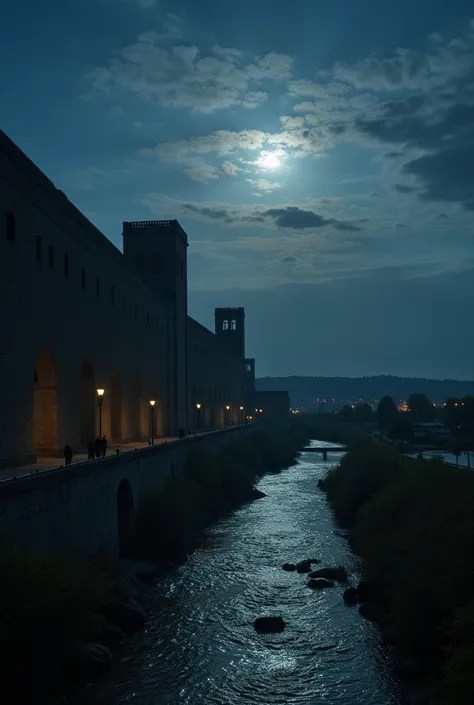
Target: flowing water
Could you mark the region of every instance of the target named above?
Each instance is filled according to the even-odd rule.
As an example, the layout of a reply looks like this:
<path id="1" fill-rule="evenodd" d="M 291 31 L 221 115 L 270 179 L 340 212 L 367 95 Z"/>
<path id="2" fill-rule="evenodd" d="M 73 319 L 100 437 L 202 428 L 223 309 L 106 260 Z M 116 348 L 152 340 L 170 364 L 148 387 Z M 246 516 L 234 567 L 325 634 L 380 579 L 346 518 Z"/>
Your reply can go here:
<path id="1" fill-rule="evenodd" d="M 171 572 L 155 589 L 149 604 L 150 613 L 145 633 L 138 634 L 125 648 L 121 662 L 100 682 L 81 695 L 81 702 L 90 705 L 117 705 L 130 702 L 139 705 L 254 705 L 398 705 L 401 701 L 396 679 L 392 676 L 389 656 L 381 644 L 377 629 L 360 616 L 356 607 L 348 607 L 342 601 L 342 586 L 317 592 L 307 587 L 305 575 L 283 572 L 281 564 L 309 558 L 319 558 L 323 567 L 341 564 L 352 567 L 351 553 L 341 533 L 334 524 L 323 494 L 316 488 L 316 482 L 341 455 L 331 454 L 325 463 L 319 453 L 303 453 L 297 465 L 278 474 L 263 477 L 257 486 L 269 496 L 242 507 L 207 531 L 203 546 L 182 566 Z M 286 630 L 281 634 L 259 635 L 252 626 L 255 617 L 281 614 L 286 622 Z M 312 442 L 317 446 L 332 445 L 322 442 Z"/>

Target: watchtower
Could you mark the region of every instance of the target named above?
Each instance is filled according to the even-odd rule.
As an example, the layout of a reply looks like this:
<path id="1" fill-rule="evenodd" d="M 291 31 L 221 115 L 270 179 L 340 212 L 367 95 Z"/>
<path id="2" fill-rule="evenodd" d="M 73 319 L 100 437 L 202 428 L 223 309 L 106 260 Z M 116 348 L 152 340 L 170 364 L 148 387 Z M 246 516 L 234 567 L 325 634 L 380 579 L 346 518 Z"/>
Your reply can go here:
<path id="1" fill-rule="evenodd" d="M 187 398 L 187 249 L 188 245 L 187 236 L 177 220 L 160 220 L 158 221 L 123 222 L 123 250 L 125 259 L 129 262 L 169 311 L 166 325 L 167 388 L 167 407 L 170 411 L 167 432 L 176 436 L 179 428 L 186 428 Z"/>
<path id="2" fill-rule="evenodd" d="M 216 337 L 224 342 L 226 346 L 242 359 L 242 366 L 245 356 L 245 312 L 243 307 L 236 308 L 215 308 L 215 331 Z"/>

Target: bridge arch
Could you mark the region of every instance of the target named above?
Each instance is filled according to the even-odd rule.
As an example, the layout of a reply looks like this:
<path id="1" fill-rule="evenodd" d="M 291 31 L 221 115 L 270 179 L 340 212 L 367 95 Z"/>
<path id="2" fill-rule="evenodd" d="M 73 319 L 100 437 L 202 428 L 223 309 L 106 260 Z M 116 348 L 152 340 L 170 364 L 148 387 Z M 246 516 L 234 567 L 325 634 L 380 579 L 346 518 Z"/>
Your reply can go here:
<path id="1" fill-rule="evenodd" d="M 134 501 L 132 488 L 128 480 L 125 477 L 119 484 L 117 492 L 117 523 L 119 551 L 121 558 L 128 556 L 131 548 L 134 526 Z"/>

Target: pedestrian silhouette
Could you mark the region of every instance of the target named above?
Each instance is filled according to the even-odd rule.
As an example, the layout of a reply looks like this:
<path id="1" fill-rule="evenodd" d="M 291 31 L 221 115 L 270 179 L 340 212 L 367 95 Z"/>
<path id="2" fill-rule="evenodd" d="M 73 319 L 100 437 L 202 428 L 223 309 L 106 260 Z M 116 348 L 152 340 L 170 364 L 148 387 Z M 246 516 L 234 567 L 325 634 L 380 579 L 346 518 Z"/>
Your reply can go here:
<path id="1" fill-rule="evenodd" d="M 104 457 L 106 456 L 107 448 L 107 440 L 105 434 L 102 439 L 101 444 L 102 457 Z"/>
<path id="2" fill-rule="evenodd" d="M 95 446 L 93 438 L 91 437 L 88 442 L 87 446 L 88 454 L 88 460 L 90 460 L 94 459 L 95 455 Z"/>
<path id="3" fill-rule="evenodd" d="M 67 444 L 64 449 L 64 453 L 65 463 L 66 466 L 70 465 L 73 456 L 73 452 L 71 447 Z"/>
<path id="4" fill-rule="evenodd" d="M 180 440 L 184 440 L 185 438 L 185 432 L 183 428 L 179 428 L 179 438 Z"/>
<path id="5" fill-rule="evenodd" d="M 102 454 L 102 442 L 99 436 L 97 436 L 94 444 L 95 450 L 95 454 L 96 458 L 100 458 Z"/>

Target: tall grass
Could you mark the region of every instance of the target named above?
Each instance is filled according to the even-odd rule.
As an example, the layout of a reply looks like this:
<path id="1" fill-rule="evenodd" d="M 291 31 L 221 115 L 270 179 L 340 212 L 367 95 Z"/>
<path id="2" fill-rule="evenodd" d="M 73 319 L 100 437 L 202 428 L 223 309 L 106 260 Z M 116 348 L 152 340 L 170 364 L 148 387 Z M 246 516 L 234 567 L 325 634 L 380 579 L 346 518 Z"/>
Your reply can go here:
<path id="1" fill-rule="evenodd" d="M 362 445 L 348 453 L 338 467 L 330 471 L 325 481 L 325 488 L 337 519 L 355 530 L 355 551 L 361 556 L 365 576 L 373 582 L 387 611 L 386 631 L 400 658 L 412 664 L 419 674 L 429 674 L 436 682 L 437 700 L 444 705 L 472 705 L 474 698 L 474 594 L 474 474 L 463 468 L 453 468 L 439 461 L 411 461 L 396 455 L 393 450 L 372 443 Z"/>
<path id="2" fill-rule="evenodd" d="M 266 472 L 276 472 L 295 463 L 300 449 L 306 442 L 306 436 L 299 430 L 292 429 L 276 434 L 261 432 L 254 433 L 245 440 L 226 446 L 218 455 L 194 448 L 188 455 L 184 474 L 169 480 L 164 487 L 148 494 L 139 507 L 133 552 L 137 557 L 153 559 L 159 563 L 180 560 L 193 548 L 203 528 L 224 514 L 251 498 L 254 480 Z"/>

